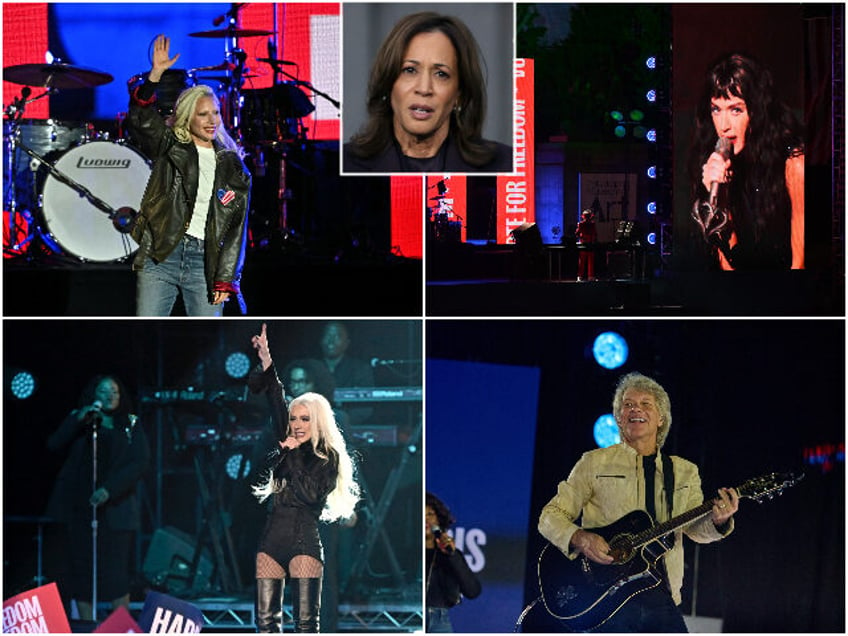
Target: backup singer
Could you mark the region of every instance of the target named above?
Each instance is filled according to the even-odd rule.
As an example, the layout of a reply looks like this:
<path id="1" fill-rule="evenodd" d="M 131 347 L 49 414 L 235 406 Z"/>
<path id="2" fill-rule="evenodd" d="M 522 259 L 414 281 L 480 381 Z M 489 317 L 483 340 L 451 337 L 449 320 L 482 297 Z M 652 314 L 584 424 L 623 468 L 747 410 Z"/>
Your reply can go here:
<path id="1" fill-rule="evenodd" d="M 153 162 L 153 167 L 131 235 L 140 245 L 132 266 L 137 273 L 137 316 L 169 316 L 180 293 L 188 316 L 221 316 L 223 304 L 231 298 L 237 298 L 242 313 L 247 313 L 240 286 L 246 247 L 251 177 L 242 159 L 245 154 L 223 127 L 218 99 L 210 87 L 201 85 L 186 89 L 177 98 L 173 116 L 164 121 L 156 107 L 156 87 L 165 72 L 180 58 L 169 54 L 169 38 L 160 34 L 154 41 L 152 68 L 146 80 L 132 92 L 128 120 L 129 129 L 142 150 Z"/>
<path id="2" fill-rule="evenodd" d="M 254 486 L 254 493 L 260 501 L 272 500 L 266 524 L 260 539 L 256 557 L 256 625 L 259 633 L 282 632 L 282 608 L 286 579 L 289 584 L 296 632 L 319 632 L 324 553 L 318 526 L 319 520 L 328 522 L 352 517 L 359 497 L 359 487 L 354 478 L 353 462 L 327 399 L 316 393 L 303 393 L 286 405 L 283 386 L 278 377 L 268 348 L 267 327 L 263 324 L 261 333 L 251 338 L 261 363 L 249 380 L 253 392 L 268 391 L 278 429 L 278 448 L 271 455 L 275 461 L 263 482 Z"/>
<path id="3" fill-rule="evenodd" d="M 119 378 L 103 374 L 92 379 L 83 390 L 76 409 L 70 412 L 46 443 L 50 451 L 66 453 L 66 459 L 56 479 L 45 514 L 60 522 L 63 532 L 66 576 L 60 577 L 60 589 L 67 600 L 76 599 L 80 619 L 90 621 L 96 619 L 92 606 L 92 578 L 95 561 L 92 557 L 92 507 L 96 508 L 98 525 L 97 536 L 97 597 L 110 601 L 113 608 L 130 606 L 130 557 L 135 533 L 140 530 L 141 512 L 135 489 L 148 465 L 150 452 L 146 435 L 133 414 L 129 395 Z M 92 439 L 95 426 L 97 431 L 96 448 Z"/>
<path id="4" fill-rule="evenodd" d="M 463 597 L 473 599 L 480 595 L 482 587 L 477 577 L 471 570 L 462 552 L 457 549 L 452 537 L 446 531 L 456 522 L 446 504 L 434 494 L 427 492 L 425 503 L 425 546 L 426 550 L 425 565 L 426 587 L 426 632 L 432 633 L 453 631 L 449 610 L 460 603 Z"/>
<path id="5" fill-rule="evenodd" d="M 573 468 L 567 479 L 559 483 L 557 493 L 543 508 L 538 524 L 539 532 L 571 560 L 581 555 L 596 563 L 609 566 L 614 560 L 607 542 L 600 534 L 582 528 L 598 528 L 612 523 L 633 510 L 646 510 L 658 523 L 702 504 L 704 500 L 697 466 L 681 457 L 664 455 L 661 451 L 671 427 L 671 404 L 666 390 L 653 379 L 634 372 L 623 376 L 618 383 L 613 400 L 613 410 L 621 435 L 621 444 L 586 452 Z M 734 528 L 733 514 L 738 510 L 738 496 L 734 489 L 721 488 L 710 514 L 674 533 L 674 546 L 660 558 L 665 578 L 660 585 L 638 594 L 593 631 L 614 632 L 687 632 L 680 608 L 684 568 L 682 533 L 700 544 L 717 541 L 728 535 Z M 574 523 L 582 515 L 582 527 Z M 669 501 L 668 490 L 673 492 L 673 501 Z"/>

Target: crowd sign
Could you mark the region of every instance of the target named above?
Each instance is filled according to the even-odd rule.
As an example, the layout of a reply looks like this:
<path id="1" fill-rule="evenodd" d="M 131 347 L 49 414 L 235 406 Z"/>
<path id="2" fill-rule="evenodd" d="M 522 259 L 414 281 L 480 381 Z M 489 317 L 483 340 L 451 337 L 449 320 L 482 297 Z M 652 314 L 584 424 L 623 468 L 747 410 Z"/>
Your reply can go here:
<path id="1" fill-rule="evenodd" d="M 149 633 L 199 633 L 203 625 L 203 616 L 201 610 L 192 604 L 162 593 L 151 591 L 147 594 L 138 623 L 143 631 Z"/>
<path id="2" fill-rule="evenodd" d="M 3 633 L 67 633 L 71 631 L 67 616 L 56 583 L 54 582 L 22 593 L 5 600 L 3 604 Z"/>

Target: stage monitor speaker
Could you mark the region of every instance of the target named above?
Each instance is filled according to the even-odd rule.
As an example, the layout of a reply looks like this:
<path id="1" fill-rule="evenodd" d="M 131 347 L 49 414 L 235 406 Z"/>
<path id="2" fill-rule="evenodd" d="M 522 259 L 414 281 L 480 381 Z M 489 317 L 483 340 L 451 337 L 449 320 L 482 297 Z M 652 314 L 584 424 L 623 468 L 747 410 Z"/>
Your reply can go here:
<path id="1" fill-rule="evenodd" d="M 142 567 L 144 576 L 152 585 L 175 596 L 186 595 L 190 593 L 203 593 L 208 591 L 213 570 L 213 564 L 207 549 L 201 549 L 195 573 L 193 572 L 192 563 L 195 556 L 195 542 L 191 535 L 171 526 L 155 530 Z"/>

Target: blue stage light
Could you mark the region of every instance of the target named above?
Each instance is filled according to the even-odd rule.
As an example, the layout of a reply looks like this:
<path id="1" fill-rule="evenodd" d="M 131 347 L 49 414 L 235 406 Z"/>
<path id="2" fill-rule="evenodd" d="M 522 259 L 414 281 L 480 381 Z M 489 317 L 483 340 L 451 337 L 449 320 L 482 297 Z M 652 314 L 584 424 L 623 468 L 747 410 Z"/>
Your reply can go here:
<path id="1" fill-rule="evenodd" d="M 594 437 L 598 447 L 603 448 L 611 446 L 620 442 L 620 432 L 616 420 L 612 414 L 601 415 L 595 422 L 594 427 Z"/>
<path id="2" fill-rule="evenodd" d="M 248 373 L 251 365 L 249 357 L 245 354 L 241 352 L 236 352 L 229 355 L 225 362 L 225 369 L 228 376 L 237 379 L 245 377 Z"/>
<path id="3" fill-rule="evenodd" d="M 648 177 L 654 180 L 657 176 L 657 170 L 656 166 L 650 166 L 647 170 L 646 172 Z"/>
<path id="4" fill-rule="evenodd" d="M 649 142 L 656 142 L 657 138 L 657 133 L 656 129 L 650 129 L 647 131 L 647 135 L 646 137 Z"/>
<path id="5" fill-rule="evenodd" d="M 650 214 L 656 214 L 657 210 L 657 203 L 654 201 L 652 201 L 648 203 L 647 208 L 647 212 Z"/>
<path id="6" fill-rule="evenodd" d="M 18 371 L 12 378 L 10 384 L 10 388 L 13 396 L 18 399 L 22 400 L 27 399 L 32 396 L 36 387 L 35 377 L 30 373 L 25 371 Z"/>
<path id="7" fill-rule="evenodd" d="M 226 462 L 225 469 L 227 475 L 230 479 L 237 480 L 247 477 L 250 473 L 251 469 L 251 464 L 250 460 L 245 458 L 242 453 L 235 453 L 228 458 Z"/>
<path id="8" fill-rule="evenodd" d="M 657 96 L 656 90 L 655 89 L 651 89 L 647 92 L 646 97 L 647 101 L 651 102 L 652 103 L 656 102 Z"/>
<path id="9" fill-rule="evenodd" d="M 651 232 L 649 233 L 648 233 L 646 238 L 647 242 L 651 245 L 655 245 L 657 241 L 657 237 L 656 232 Z"/>
<path id="10" fill-rule="evenodd" d="M 656 60 L 655 56 L 651 56 L 646 59 L 646 67 L 650 69 L 655 69 L 656 67 Z"/>
<path id="11" fill-rule="evenodd" d="M 619 367 L 625 363 L 628 357 L 629 349 L 626 340 L 619 334 L 615 332 L 603 332 L 596 337 L 593 346 L 593 354 L 596 361 L 600 366 L 609 369 L 614 369 Z"/>

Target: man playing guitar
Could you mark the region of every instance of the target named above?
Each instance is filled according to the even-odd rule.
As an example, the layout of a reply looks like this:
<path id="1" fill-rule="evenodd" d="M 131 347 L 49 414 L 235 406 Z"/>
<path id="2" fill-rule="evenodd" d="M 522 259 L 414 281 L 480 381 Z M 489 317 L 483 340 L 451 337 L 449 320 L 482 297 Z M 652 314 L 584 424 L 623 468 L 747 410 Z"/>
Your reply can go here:
<path id="1" fill-rule="evenodd" d="M 720 540 L 732 532 L 740 498 L 736 489 L 721 488 L 712 505 L 704 502 L 697 465 L 682 458 L 661 453 L 671 422 L 670 400 L 665 390 L 656 381 L 638 373 L 629 373 L 620 379 L 613 400 L 613 409 L 623 442 L 585 453 L 573 468 L 567 480 L 559 483 L 557 493 L 542 509 L 537 529 L 552 544 L 545 548 L 573 566 L 586 585 L 566 582 L 543 595 L 547 609 L 569 629 L 614 632 L 687 632 L 680 608 L 684 566 L 682 534 L 701 544 Z M 653 536 L 652 527 L 692 508 L 703 511 L 700 517 L 664 536 Z"/>

